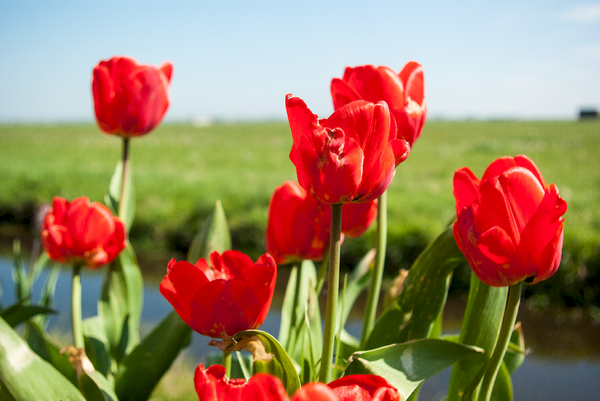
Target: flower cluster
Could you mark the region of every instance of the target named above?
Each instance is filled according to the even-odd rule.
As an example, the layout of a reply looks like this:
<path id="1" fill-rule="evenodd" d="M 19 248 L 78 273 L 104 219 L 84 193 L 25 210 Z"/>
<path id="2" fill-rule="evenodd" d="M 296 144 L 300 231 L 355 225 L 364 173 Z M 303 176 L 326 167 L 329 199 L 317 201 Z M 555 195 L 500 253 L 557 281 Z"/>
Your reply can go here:
<path id="1" fill-rule="evenodd" d="M 196 369 L 194 379 L 195 388 L 200 401 L 243 401 L 247 400 L 276 401 L 286 401 L 290 400 L 280 379 L 269 374 L 260 373 L 253 376 L 246 382 L 242 379 L 228 379 L 225 375 L 225 368 L 220 365 L 212 365 L 206 370 L 201 363 Z M 306 401 L 310 400 L 333 401 L 399 401 L 400 397 L 398 391 L 382 377 L 374 375 L 349 375 L 326 384 L 318 382 L 307 383 L 291 397 L 291 401 Z"/>
<path id="2" fill-rule="evenodd" d="M 41 237 L 43 245 L 49 257 L 60 262 L 70 264 L 83 264 L 91 268 L 97 268 L 112 261 L 126 246 L 126 235 L 123 222 L 118 218 L 113 216 L 105 206 L 95 202 L 90 203 L 87 197 L 77 198 L 70 202 L 63 198 L 54 197 L 52 209 L 47 214 L 43 224 Z"/>

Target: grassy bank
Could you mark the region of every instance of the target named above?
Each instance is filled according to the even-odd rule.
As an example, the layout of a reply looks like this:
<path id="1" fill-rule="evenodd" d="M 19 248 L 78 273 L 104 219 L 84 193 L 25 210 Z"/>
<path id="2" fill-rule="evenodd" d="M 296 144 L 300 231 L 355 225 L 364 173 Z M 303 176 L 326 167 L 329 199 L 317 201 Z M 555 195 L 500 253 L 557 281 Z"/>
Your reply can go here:
<path id="1" fill-rule="evenodd" d="M 565 260 L 571 264 L 569 280 L 581 280 L 591 274 L 598 259 L 600 236 L 600 165 L 598 157 L 600 146 L 600 122 L 559 122 L 469 121 L 453 122 L 429 121 L 406 162 L 398 167 L 396 176 L 389 189 L 389 268 L 393 270 L 406 265 L 453 217 L 452 175 L 457 168 L 469 166 L 479 177 L 490 162 L 499 156 L 525 154 L 537 164 L 548 183 L 555 183 L 568 203 L 565 228 Z M 195 127 L 191 125 L 164 124 L 147 137 L 133 139 L 131 150 L 137 196 L 137 212 L 131 238 L 140 256 L 153 260 L 179 257 L 217 200 L 222 200 L 234 235 L 234 246 L 256 256 L 264 251 L 264 232 L 269 198 L 274 188 L 286 180 L 295 180 L 295 169 L 288 157 L 292 141 L 286 122 L 261 123 L 217 124 L 207 127 Z M 29 224 L 33 209 L 57 195 L 71 199 L 83 195 L 101 201 L 120 153 L 121 140 L 100 133 L 96 125 L 0 125 L 0 227 L 5 234 L 21 224 Z M 360 253 L 372 242 L 372 235 L 346 247 L 346 254 Z"/>

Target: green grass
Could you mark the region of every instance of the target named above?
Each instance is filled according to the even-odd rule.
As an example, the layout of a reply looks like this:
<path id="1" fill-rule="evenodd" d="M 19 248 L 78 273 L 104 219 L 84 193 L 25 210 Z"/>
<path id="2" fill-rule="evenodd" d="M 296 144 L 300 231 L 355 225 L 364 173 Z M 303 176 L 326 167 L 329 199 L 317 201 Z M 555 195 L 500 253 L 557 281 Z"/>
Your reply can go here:
<path id="1" fill-rule="evenodd" d="M 274 188 L 286 180 L 295 179 L 295 169 L 288 157 L 292 142 L 287 122 L 219 124 L 208 127 L 196 127 L 189 125 L 164 124 L 146 137 L 133 139 L 131 145 L 131 158 L 134 170 L 137 196 L 137 214 L 131 240 L 148 252 L 169 253 L 184 248 L 218 199 L 222 200 L 238 245 L 243 248 L 262 248 L 269 199 Z M 407 232 L 421 233 L 426 239 L 435 236 L 453 216 L 452 175 L 457 168 L 468 166 L 480 177 L 487 165 L 499 156 L 525 154 L 537 164 L 548 183 L 554 182 L 568 202 L 565 227 L 566 239 L 584 243 L 600 243 L 600 122 L 561 122 L 466 121 L 456 122 L 428 121 L 408 160 L 397 168 L 396 176 L 389 189 L 389 221 L 391 237 Z M 28 205 L 50 202 L 55 195 L 71 198 L 84 195 L 101 202 L 121 150 L 121 141 L 117 138 L 103 134 L 93 125 L 0 125 L 0 208 L 10 212 Z"/>

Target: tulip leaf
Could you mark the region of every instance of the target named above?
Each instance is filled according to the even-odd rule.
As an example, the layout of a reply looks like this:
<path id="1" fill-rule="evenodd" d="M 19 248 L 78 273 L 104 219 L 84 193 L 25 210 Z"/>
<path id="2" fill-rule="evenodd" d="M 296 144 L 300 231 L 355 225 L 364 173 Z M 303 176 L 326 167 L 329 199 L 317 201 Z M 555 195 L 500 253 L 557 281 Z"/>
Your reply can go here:
<path id="1" fill-rule="evenodd" d="M 0 316 L 12 327 L 14 327 L 21 323 L 22 323 L 35 316 L 41 314 L 46 314 L 50 313 L 54 314 L 58 313 L 54 310 L 46 307 L 45 306 L 24 304 L 25 300 L 23 300 L 3 310 Z"/>
<path id="2" fill-rule="evenodd" d="M 221 203 L 218 199 L 211 214 L 193 240 L 188 251 L 187 259 L 190 263 L 195 264 L 200 259 L 204 258 L 208 260 L 210 255 L 214 251 L 223 252 L 231 249 L 231 237 L 227 220 Z"/>
<path id="3" fill-rule="evenodd" d="M 512 401 L 514 397 L 513 396 L 513 391 L 512 382 L 510 377 L 510 373 L 506 365 L 502 363 L 498 372 L 494 385 L 490 399 L 490 401 Z"/>
<path id="4" fill-rule="evenodd" d="M 520 322 L 517 322 L 511 336 L 510 342 L 504 357 L 503 361 L 507 368 L 510 374 L 514 373 L 521 365 L 524 361 L 526 353 L 524 342 L 524 337 L 522 329 Z"/>
<path id="5" fill-rule="evenodd" d="M 351 312 L 352 308 L 359 296 L 367 287 L 370 283 L 371 279 L 371 271 L 370 267 L 374 260 L 376 255 L 376 249 L 371 249 L 366 253 L 353 270 L 348 279 L 347 285 L 344 292 L 344 298 L 340 297 L 338 301 L 338 310 L 344 313 L 337 313 L 337 318 L 336 327 L 344 326 Z M 344 306 L 342 309 L 342 303 Z"/>
<path id="6" fill-rule="evenodd" d="M 399 391 L 402 400 L 407 399 L 410 395 L 423 381 L 440 373 L 456 362 L 481 353 L 482 349 L 439 339 L 422 339 L 387 346 L 368 351 L 354 353 L 350 359 L 350 363 L 346 369 L 344 375 L 359 374 L 372 374 L 382 376 Z"/>
<path id="7" fill-rule="evenodd" d="M 83 320 L 83 328 L 86 354 L 96 369 L 105 376 L 109 376 L 111 365 L 111 360 L 108 348 L 107 350 L 108 344 L 104 328 L 102 325 L 102 321 L 99 316 L 94 316 Z"/>
<path id="8" fill-rule="evenodd" d="M 192 331 L 176 312 L 172 311 L 169 315 L 146 336 L 142 342 L 138 345 L 121 361 L 115 382 L 116 392 L 121 400 L 147 400 L 158 382 L 171 365 L 182 349 L 190 343 Z"/>
<path id="9" fill-rule="evenodd" d="M 371 349 L 389 344 L 400 343 L 415 339 L 425 338 L 431 335 L 439 315 L 441 314 L 446 301 L 451 276 L 455 268 L 464 261 L 464 257 L 456 244 L 452 231 L 452 227 L 447 227 L 423 252 L 414 263 L 407 276 L 401 291 L 397 296 L 394 302 L 386 310 L 377 321 L 367 341 L 366 348 Z"/>
<path id="10" fill-rule="evenodd" d="M 98 306 L 98 313 L 102 320 L 110 352 L 117 362 L 139 342 L 139 328 L 143 298 L 143 281 L 140 269 L 132 247 L 128 245 L 111 264 L 104 282 Z"/>
<path id="11" fill-rule="evenodd" d="M 459 339 L 459 343 L 481 347 L 485 354 L 476 356 L 467 361 L 462 361 L 453 366 L 450 379 L 448 397 L 448 401 L 470 400 L 477 388 L 483 376 L 486 366 L 495 346 L 499 333 L 507 297 L 507 287 L 490 287 L 479 280 L 476 275 L 472 272 L 470 284 L 469 297 Z"/>
<path id="12" fill-rule="evenodd" d="M 57 264 L 53 264 L 53 266 L 44 283 L 40 297 L 40 304 L 48 308 L 53 308 L 57 281 L 61 271 L 61 266 Z M 46 319 L 46 315 L 40 315 L 34 320 L 38 321 L 42 328 L 43 326 L 45 329 L 47 324 Z"/>
<path id="13" fill-rule="evenodd" d="M 75 386 L 49 363 L 44 360 L 32 351 L 25 342 L 4 320 L 0 318 L 0 385 L 3 391 L 8 393 L 13 400 L 20 401 L 27 401 L 31 400 L 42 401 L 70 400 L 75 401 L 85 401 L 84 397 Z"/>
<path id="14" fill-rule="evenodd" d="M 290 349 L 290 342 L 294 342 L 289 338 L 292 336 L 293 326 L 292 321 L 296 318 L 295 314 L 296 298 L 298 294 L 298 266 L 294 265 L 291 269 L 282 304 L 279 335 L 278 336 L 278 340 L 285 349 Z"/>
<path id="15" fill-rule="evenodd" d="M 253 365 L 254 373 L 269 373 L 280 378 L 285 387 L 287 394 L 292 396 L 301 385 L 299 377 L 291 359 L 279 342 L 269 334 L 263 331 L 257 330 L 246 330 L 238 333 L 232 337 L 233 345 L 226 351 L 245 349 L 253 354 Z"/>
<path id="16" fill-rule="evenodd" d="M 113 214 L 114 215 L 119 215 L 119 205 L 121 198 L 122 184 L 123 164 L 121 160 L 116 165 L 115 170 L 111 179 L 108 192 L 105 195 L 105 202 Z M 125 186 L 128 193 L 126 197 L 127 204 L 124 210 L 125 216 L 119 216 L 124 222 L 128 233 L 134 220 L 135 210 L 135 190 L 133 181 L 133 177 L 131 165 L 131 161 L 128 161 L 129 165 L 126 178 L 128 185 Z"/>
<path id="17" fill-rule="evenodd" d="M 305 368 L 315 366 L 314 362 L 319 360 L 322 344 L 321 319 L 317 295 L 315 289 L 317 278 L 316 268 L 313 262 L 305 259 L 300 266 L 300 271 L 296 265 L 292 269 L 286 290 L 282 312 L 279 340 L 293 360 Z M 305 360 L 309 361 L 306 365 Z"/>
<path id="18" fill-rule="evenodd" d="M 29 346 L 35 353 L 48 362 L 73 384 L 77 387 L 77 379 L 75 371 L 65 355 L 61 355 L 59 347 L 50 340 L 45 332 L 37 322 L 32 321 L 27 322 L 26 329 L 24 333 L 24 338 L 27 342 Z"/>

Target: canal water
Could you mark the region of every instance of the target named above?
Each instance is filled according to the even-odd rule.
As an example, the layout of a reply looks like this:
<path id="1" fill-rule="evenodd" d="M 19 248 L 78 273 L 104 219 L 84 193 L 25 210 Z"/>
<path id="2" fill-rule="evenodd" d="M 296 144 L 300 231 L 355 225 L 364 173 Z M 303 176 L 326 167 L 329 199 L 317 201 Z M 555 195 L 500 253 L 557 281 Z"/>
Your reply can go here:
<path id="1" fill-rule="evenodd" d="M 600 357 L 595 355 L 568 357 L 537 353 L 527 356 L 524 363 L 513 375 L 515 401 L 561 400 L 600 401 Z M 153 327 L 173 309 L 158 291 L 158 283 L 145 283 L 144 304 L 142 315 L 142 328 L 147 331 Z M 70 330 L 70 270 L 62 270 L 57 282 L 55 308 L 60 313 L 50 318 L 50 330 Z M 104 276 L 104 270 L 96 271 L 85 270 L 82 275 L 82 311 L 84 318 L 97 315 L 97 302 Z M 427 401 L 441 401 L 445 393 L 450 373 L 449 370 L 426 381 L 421 393 L 420 400 Z M 0 302 L 4 308 L 15 302 L 15 289 L 12 279 L 11 262 L 0 258 L 0 280 L 2 292 Z M 194 332 L 191 345 L 185 351 L 188 360 L 197 360 L 199 364 L 208 353 L 215 351 L 207 345 L 209 339 Z M 269 314 L 261 329 L 276 336 L 279 329 L 279 305 L 274 301 Z M 347 328 L 352 335 L 360 336 L 360 322 L 356 321 L 349 324 Z M 35 283 L 33 293 L 39 295 L 46 272 Z M 588 336 L 586 341 L 600 341 L 600 337 L 596 338 Z M 527 344 L 527 331 L 525 337 Z"/>

